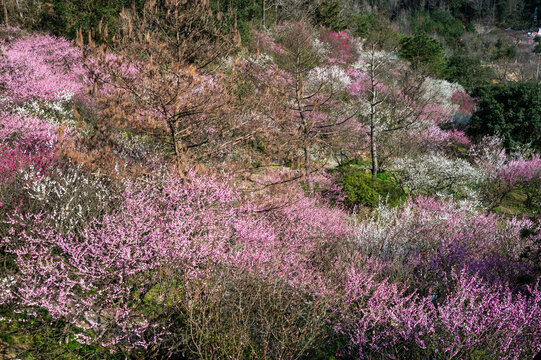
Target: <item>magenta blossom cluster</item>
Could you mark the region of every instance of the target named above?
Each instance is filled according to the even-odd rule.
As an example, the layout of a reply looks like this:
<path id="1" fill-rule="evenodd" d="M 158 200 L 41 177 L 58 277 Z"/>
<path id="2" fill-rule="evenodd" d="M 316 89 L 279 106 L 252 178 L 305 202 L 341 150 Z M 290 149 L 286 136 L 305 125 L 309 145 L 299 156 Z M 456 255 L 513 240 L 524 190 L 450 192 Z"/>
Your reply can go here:
<path id="1" fill-rule="evenodd" d="M 328 60 L 330 63 L 334 63 L 344 65 L 348 64 L 354 61 L 356 53 L 356 46 L 355 42 L 352 38 L 347 31 L 342 31 L 338 32 L 332 31 L 327 31 L 322 35 L 321 40 L 322 42 L 326 43 L 330 50 L 331 55 Z"/>

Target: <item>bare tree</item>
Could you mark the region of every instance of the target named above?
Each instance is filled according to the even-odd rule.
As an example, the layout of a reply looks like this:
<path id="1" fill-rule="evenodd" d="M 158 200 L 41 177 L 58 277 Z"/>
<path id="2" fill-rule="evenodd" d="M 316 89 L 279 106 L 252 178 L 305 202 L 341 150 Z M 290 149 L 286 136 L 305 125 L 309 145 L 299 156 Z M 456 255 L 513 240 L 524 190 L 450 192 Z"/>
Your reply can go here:
<path id="1" fill-rule="evenodd" d="M 354 94 L 357 98 L 358 108 L 357 116 L 359 121 L 368 126 L 368 131 L 372 174 L 375 178 L 380 170 L 381 150 L 385 148 L 387 142 L 393 142 L 393 138 L 397 132 L 411 128 L 421 119 L 425 110 L 424 106 L 428 101 L 423 97 L 421 87 L 427 76 L 420 72 L 414 72 L 406 68 L 397 71 L 397 60 L 393 53 L 397 46 L 381 33 L 374 36 L 366 45 L 362 55 L 362 60 L 365 65 L 359 75 L 363 77 Z"/>
<path id="2" fill-rule="evenodd" d="M 274 60 L 278 66 L 273 69 L 265 65 L 258 68 L 255 72 L 261 74 L 268 74 L 263 81 L 255 79 L 257 87 L 273 94 L 273 106 L 266 110 L 268 115 L 282 109 L 281 115 L 283 120 L 274 122 L 283 129 L 280 135 L 287 150 L 285 154 L 300 168 L 304 169 L 305 174 L 318 169 L 326 163 L 331 148 L 330 139 L 339 131 L 339 127 L 345 123 L 351 118 L 339 105 L 341 101 L 338 90 L 332 75 L 327 73 L 329 68 L 326 57 L 320 54 L 314 44 L 316 32 L 306 21 L 285 23 L 276 29 L 276 44 L 271 45 Z M 317 71 L 321 71 L 317 80 L 312 79 Z"/>
<path id="3" fill-rule="evenodd" d="M 204 71 L 208 66 L 234 49 L 239 40 L 237 30 L 227 33 L 219 29 L 220 16 L 213 14 L 206 1 L 168 1 L 162 2 L 148 1 L 141 16 L 134 11 L 123 10 L 121 16 L 122 24 L 120 31 L 112 37 L 110 49 L 104 46 L 96 47 L 90 39 L 87 47 L 96 61 L 91 61 L 95 92 L 99 91 L 98 100 L 102 103 L 101 133 L 115 133 L 104 129 L 117 127 L 145 133 L 157 139 L 164 139 L 172 147 L 178 172 L 182 174 L 191 166 L 194 149 L 204 146 L 212 142 L 211 138 L 233 132 L 237 127 L 224 121 L 225 117 L 220 117 L 226 112 L 232 98 L 228 88 L 229 81 L 233 81 L 234 76 L 227 77 Z M 78 34 L 78 43 L 83 44 L 82 34 Z"/>

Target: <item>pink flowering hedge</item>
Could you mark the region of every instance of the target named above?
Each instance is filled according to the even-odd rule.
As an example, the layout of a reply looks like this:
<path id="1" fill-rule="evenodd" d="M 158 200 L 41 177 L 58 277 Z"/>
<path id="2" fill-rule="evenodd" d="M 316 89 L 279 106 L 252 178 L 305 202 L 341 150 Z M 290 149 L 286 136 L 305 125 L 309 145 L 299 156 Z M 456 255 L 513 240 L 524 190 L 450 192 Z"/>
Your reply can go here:
<path id="1" fill-rule="evenodd" d="M 411 354 L 463 356 L 480 351 L 508 359 L 522 358 L 533 353 L 531 346 L 541 340 L 541 293 L 535 283 L 513 291 L 506 279 L 517 284 L 513 271 L 529 268 L 526 262 L 521 263 L 520 229 L 536 225 L 531 223 L 513 223 L 500 230 L 495 217 L 474 216 L 462 218 L 458 210 L 428 199 L 416 204 L 402 216 L 403 227 L 393 228 L 399 237 L 410 236 L 409 241 L 388 244 L 393 248 L 363 247 L 374 225 L 357 241 L 352 240 L 355 232 L 342 212 L 301 196 L 294 204 L 260 216 L 228 182 L 217 178 L 192 176 L 183 182 L 171 176 L 150 185 L 126 184 L 121 206 L 100 220 L 91 221 L 81 233 L 74 236 L 65 235 L 50 225 L 45 214 L 27 214 L 13 212 L 8 233 L 1 244 L 16 266 L 10 286 L 1 288 L 3 305 L 36 310 L 45 308 L 53 318 L 63 318 L 77 328 L 76 338 L 79 342 L 143 353 L 157 347 L 167 354 L 174 353 L 174 340 L 191 336 L 176 319 L 184 312 L 194 311 L 190 297 L 200 290 L 223 301 L 228 290 L 213 282 L 217 275 L 226 272 L 228 281 L 233 283 L 248 276 L 262 286 L 271 284 L 282 293 L 286 289 L 312 302 L 324 321 L 314 321 L 314 336 L 323 344 L 330 346 L 340 337 L 346 341 L 338 350 L 365 358 L 376 356 L 402 357 Z M 285 332 L 266 344 L 246 333 L 248 343 L 236 346 L 266 349 L 284 341 Z M 222 330 L 234 337 L 238 328 L 225 326 Z M 265 321 L 256 314 L 248 315 L 251 322 Z M 210 312 L 217 304 L 200 303 Z M 310 354 L 314 344 L 298 354 Z M 495 271 L 505 269 L 501 276 L 494 278 Z M 525 245 L 535 239 L 524 238 Z"/>

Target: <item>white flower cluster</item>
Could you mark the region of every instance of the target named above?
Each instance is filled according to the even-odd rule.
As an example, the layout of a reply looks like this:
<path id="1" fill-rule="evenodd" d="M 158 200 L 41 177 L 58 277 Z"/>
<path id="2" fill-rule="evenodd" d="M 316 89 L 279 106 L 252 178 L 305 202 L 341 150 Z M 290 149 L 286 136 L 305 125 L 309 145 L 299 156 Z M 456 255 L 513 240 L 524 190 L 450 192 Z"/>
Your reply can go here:
<path id="1" fill-rule="evenodd" d="M 0 304 L 2 304 L 7 302 L 11 299 L 13 298 L 13 294 L 11 290 L 12 289 L 16 282 L 14 277 L 12 276 L 6 276 L 8 277 L 1 278 L 0 281 Z M 6 319 L 0 318 L 0 322 Z"/>
<path id="2" fill-rule="evenodd" d="M 480 142 L 471 147 L 468 155 L 472 158 L 474 162 L 478 167 L 480 171 L 484 174 L 485 179 L 490 179 L 494 177 L 498 169 L 499 169 L 507 162 L 508 158 L 502 143 L 502 139 L 497 136 L 485 136 Z"/>
<path id="3" fill-rule="evenodd" d="M 390 207 L 381 203 L 374 213 L 375 214 L 372 218 L 363 220 L 356 225 L 356 237 L 364 253 L 384 257 L 405 257 L 412 250 L 411 246 L 417 246 L 410 243 L 409 238 L 405 233 L 404 236 L 396 237 L 396 229 L 408 226 L 403 220 L 412 219 L 414 216 L 408 216 L 412 211 L 411 206 L 407 205 L 400 207 Z"/>
<path id="4" fill-rule="evenodd" d="M 113 198 L 112 192 L 104 180 L 97 176 L 86 175 L 78 168 L 61 171 L 59 168 L 50 176 L 39 176 L 32 169 L 26 170 L 25 177 L 33 181 L 25 181 L 27 190 L 31 199 L 44 204 L 47 208 L 47 212 L 53 220 L 56 228 L 67 233 L 75 233 L 93 219 L 103 215 L 107 212 Z"/>
<path id="5" fill-rule="evenodd" d="M 316 38 L 314 40 L 312 44 L 314 49 L 319 56 L 328 56 L 330 53 L 330 51 L 327 44 L 324 42 Z"/>
<path id="6" fill-rule="evenodd" d="M 350 85 L 351 81 L 350 77 L 346 74 L 342 67 L 334 65 L 329 67 L 316 67 L 310 71 L 306 85 L 310 91 L 316 91 L 323 87 L 328 88 L 332 87 L 333 91 L 343 91 Z"/>
<path id="7" fill-rule="evenodd" d="M 473 189 L 484 177 L 482 172 L 465 160 L 458 158 L 452 159 L 440 154 L 429 153 L 416 158 L 405 157 L 395 159 L 391 166 L 391 170 L 397 174 L 403 186 L 412 193 L 417 194 L 427 194 L 442 197 L 447 197 L 451 195 L 458 195 L 475 198 L 476 194 Z"/>
<path id="8" fill-rule="evenodd" d="M 262 53 L 256 56 L 251 56 L 247 59 L 259 66 L 267 66 L 275 64 L 273 58 L 269 55 L 265 53 Z"/>
<path id="9" fill-rule="evenodd" d="M 358 244 L 362 247 L 365 253 L 385 258 L 394 258 L 406 261 L 409 255 L 438 246 L 440 242 L 433 242 L 433 236 L 419 236 L 419 228 L 432 229 L 437 233 L 441 228 L 446 226 L 451 218 L 458 216 L 463 219 L 464 223 L 457 223 L 456 226 L 468 226 L 467 219 L 479 214 L 479 203 L 475 201 L 447 199 L 445 208 L 440 211 L 426 211 L 421 217 L 410 201 L 400 207 L 391 207 L 384 203 L 380 204 L 375 210 L 372 217 L 358 221 L 355 225 Z"/>
<path id="10" fill-rule="evenodd" d="M 377 64 L 388 63 L 394 63 L 399 60 L 397 54 L 389 52 L 376 50 L 376 51 L 367 50 L 363 50 L 361 45 L 358 49 L 359 56 L 357 62 L 351 66 L 356 69 L 362 71 L 368 71 L 370 68 L 369 64 L 373 61 Z"/>
<path id="11" fill-rule="evenodd" d="M 458 83 L 451 83 L 445 80 L 430 78 L 428 76 L 422 85 L 423 98 L 427 101 L 441 105 L 449 110 L 453 110 L 456 106 L 451 101 L 452 97 L 455 92 L 465 92 L 464 88 Z"/>
<path id="12" fill-rule="evenodd" d="M 34 100 L 26 102 L 15 108 L 15 111 L 21 115 L 29 114 L 34 115 L 42 119 L 47 119 L 48 122 L 56 124 L 64 124 L 70 126 L 70 127 L 74 125 L 76 120 L 74 111 L 73 102 L 74 93 L 64 92 L 59 94 L 59 101 L 43 101 L 34 99 Z"/>

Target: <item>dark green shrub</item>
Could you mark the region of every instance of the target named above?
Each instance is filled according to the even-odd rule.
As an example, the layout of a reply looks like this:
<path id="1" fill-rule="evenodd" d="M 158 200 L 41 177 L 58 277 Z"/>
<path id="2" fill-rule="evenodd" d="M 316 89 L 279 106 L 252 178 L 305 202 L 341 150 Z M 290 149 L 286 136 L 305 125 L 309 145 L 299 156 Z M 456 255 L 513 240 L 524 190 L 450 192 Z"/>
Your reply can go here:
<path id="1" fill-rule="evenodd" d="M 448 44 L 452 45 L 467 31 L 461 20 L 453 16 L 450 12 L 441 10 L 437 10 L 433 11 L 417 11 L 412 14 L 412 30 L 416 33 L 437 34 L 443 37 Z"/>
<path id="2" fill-rule="evenodd" d="M 341 31 L 346 29 L 349 25 L 347 19 L 341 14 L 342 0 L 324 0 L 317 7 L 315 13 L 315 18 L 316 22 L 322 25 L 335 31 Z"/>
<path id="3" fill-rule="evenodd" d="M 228 32 L 234 28 L 235 24 L 243 41 L 248 41 L 250 34 L 250 30 L 253 23 L 260 23 L 262 18 L 262 10 L 260 1 L 255 2 L 252 0 L 211 0 L 210 4 L 214 12 L 216 13 L 220 12 L 227 15 L 223 18 L 220 26 L 222 31 Z M 267 9 L 267 18 L 269 16 L 268 12 L 272 9 Z"/>
<path id="4" fill-rule="evenodd" d="M 411 37 L 409 36 L 404 37 L 400 42 L 399 55 L 403 58 L 410 61 L 414 69 L 421 68 L 425 68 L 432 74 L 436 76 L 440 76 L 445 72 L 446 64 L 442 45 L 436 40 L 424 34 L 420 34 Z"/>
<path id="5" fill-rule="evenodd" d="M 374 179 L 369 171 L 363 168 L 352 166 L 346 166 L 341 169 L 340 184 L 343 188 L 346 198 L 345 202 L 347 206 L 364 205 L 371 207 L 376 207 L 380 201 L 387 201 L 390 206 L 395 206 L 404 202 L 406 195 L 402 189 L 397 185 L 393 183 L 385 173 L 378 174 L 378 178 Z"/>
<path id="6" fill-rule="evenodd" d="M 530 144 L 537 150 L 541 149 L 541 84 L 531 83 L 512 83 L 510 84 L 498 84 L 479 87 L 474 90 L 472 95 L 479 98 L 478 110 L 472 117 L 468 132 L 470 136 L 478 139 L 486 135 L 500 135 L 506 148 L 513 148 L 525 144 Z"/>
<path id="7" fill-rule="evenodd" d="M 380 20 L 377 15 L 373 13 L 364 12 L 360 12 L 353 15 L 352 28 L 353 34 L 360 37 L 365 38 L 369 37 L 370 33 L 373 29 L 377 29 L 380 25 Z"/>
<path id="8" fill-rule="evenodd" d="M 448 67 L 446 73 L 446 80 L 459 83 L 468 91 L 470 91 L 477 86 L 488 85 L 494 77 L 494 73 L 492 69 L 481 64 L 481 61 L 477 58 L 465 55 L 458 55 L 450 58 L 448 62 Z"/>
<path id="9" fill-rule="evenodd" d="M 506 59 L 512 59 L 516 57 L 517 53 L 516 45 L 509 43 L 499 38 L 491 49 L 491 55 L 493 60 Z"/>

